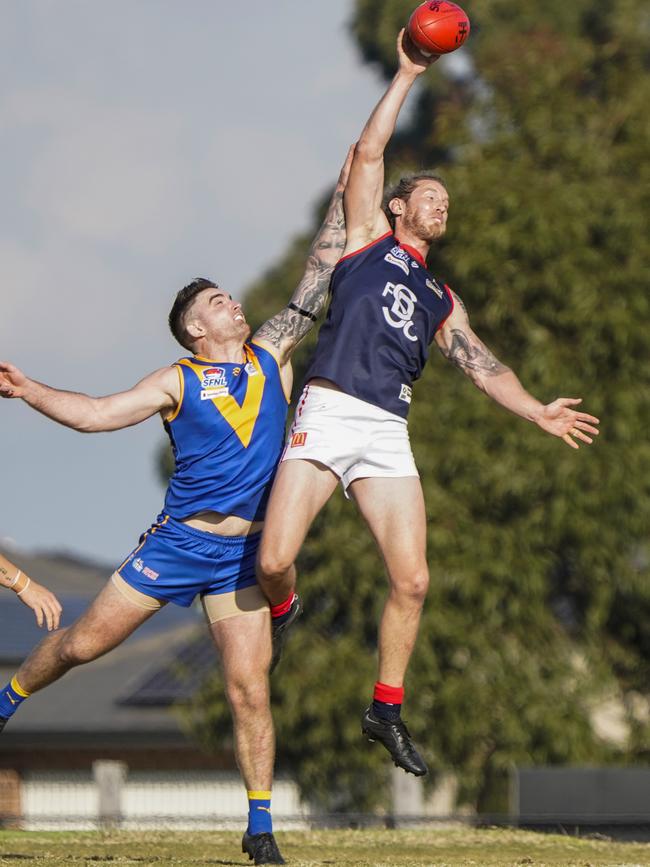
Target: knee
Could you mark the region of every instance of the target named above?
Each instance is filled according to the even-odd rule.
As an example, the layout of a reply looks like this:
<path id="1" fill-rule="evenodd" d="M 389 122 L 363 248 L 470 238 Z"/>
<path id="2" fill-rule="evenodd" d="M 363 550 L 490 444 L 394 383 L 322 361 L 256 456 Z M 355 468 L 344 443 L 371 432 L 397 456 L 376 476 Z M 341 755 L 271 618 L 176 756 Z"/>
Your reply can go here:
<path id="1" fill-rule="evenodd" d="M 63 636 L 58 653 L 60 661 L 65 665 L 69 667 L 73 667 L 93 660 L 101 654 L 97 652 L 92 641 L 70 635 L 69 630 L 65 630 L 67 634 Z"/>
<path id="2" fill-rule="evenodd" d="M 427 568 L 420 568 L 408 574 L 405 578 L 393 583 L 393 591 L 411 603 L 419 605 L 421 607 L 424 603 L 428 591 L 429 583 L 429 574 Z"/>
<path id="3" fill-rule="evenodd" d="M 234 716 L 252 715 L 261 713 L 269 704 L 269 692 L 266 678 L 260 677 L 248 680 L 239 679 L 229 682 L 226 687 L 228 699 Z"/>
<path id="4" fill-rule="evenodd" d="M 293 560 L 279 551 L 261 548 L 258 564 L 258 579 L 262 582 L 274 583 L 272 581 L 284 579 L 286 575 L 293 570 Z"/>

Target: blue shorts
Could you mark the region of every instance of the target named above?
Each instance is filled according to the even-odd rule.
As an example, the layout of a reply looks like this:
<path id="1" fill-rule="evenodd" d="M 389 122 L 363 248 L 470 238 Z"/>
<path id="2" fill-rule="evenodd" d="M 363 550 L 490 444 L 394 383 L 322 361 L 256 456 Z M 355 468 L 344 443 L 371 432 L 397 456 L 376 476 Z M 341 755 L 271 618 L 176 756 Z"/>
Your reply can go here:
<path id="1" fill-rule="evenodd" d="M 119 568 L 118 573 L 128 584 L 147 596 L 189 607 L 196 596 L 218 595 L 239 590 L 256 584 L 256 559 L 261 533 L 231 537 L 217 535 L 190 527 L 166 515 L 141 536 L 139 545 Z"/>

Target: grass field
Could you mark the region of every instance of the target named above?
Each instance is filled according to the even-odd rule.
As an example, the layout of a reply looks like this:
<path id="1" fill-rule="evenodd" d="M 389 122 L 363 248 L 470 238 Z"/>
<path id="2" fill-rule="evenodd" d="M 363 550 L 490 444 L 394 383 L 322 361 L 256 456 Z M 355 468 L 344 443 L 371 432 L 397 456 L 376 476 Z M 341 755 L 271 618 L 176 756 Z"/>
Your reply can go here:
<path id="1" fill-rule="evenodd" d="M 645 867 L 650 864 L 650 844 L 626 843 L 499 829 L 454 829 L 450 830 L 397 830 L 280 832 L 276 835 L 284 856 L 292 867 L 310 867 L 314 865 L 347 865 L 351 867 L 409 867 L 419 865 L 434 867 L 456 867 L 494 865 L 505 867 L 560 865 L 564 867 Z M 248 857 L 241 854 L 240 834 L 233 832 L 35 832 L 1 831 L 0 836 L 0 864 L 21 867 L 32 865 L 87 865 L 172 864 L 178 867 L 185 865 L 249 865 Z"/>

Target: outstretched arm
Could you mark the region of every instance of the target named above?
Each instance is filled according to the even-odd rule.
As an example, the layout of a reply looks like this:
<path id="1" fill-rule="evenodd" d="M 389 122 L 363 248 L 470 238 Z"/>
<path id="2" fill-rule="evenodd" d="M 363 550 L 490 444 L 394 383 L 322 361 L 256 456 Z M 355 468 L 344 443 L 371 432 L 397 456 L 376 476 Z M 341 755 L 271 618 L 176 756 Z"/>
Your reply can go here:
<path id="1" fill-rule="evenodd" d="M 303 276 L 288 305 L 259 328 L 253 338 L 257 342 L 269 345 L 275 352 L 279 352 L 281 363 L 286 364 L 295 348 L 312 328 L 325 303 L 332 271 L 340 258 L 345 244 L 345 224 L 342 201 L 354 151 L 354 145 L 349 150 L 323 223 L 312 243 Z"/>
<path id="2" fill-rule="evenodd" d="M 53 388 L 29 378 L 15 366 L 7 362 L 0 362 L 0 398 L 19 398 L 39 412 L 59 423 L 82 432 L 98 432 L 116 430 L 134 425 L 159 412 L 173 410 L 180 399 L 180 386 L 177 372 L 171 367 L 161 369 L 147 376 L 127 391 L 99 398 Z"/>
<path id="3" fill-rule="evenodd" d="M 457 293 L 452 293 L 455 302 L 453 311 L 436 336 L 436 341 L 442 354 L 472 380 L 475 385 L 498 403 L 514 413 L 534 423 L 547 432 L 561 438 L 573 448 L 580 448 L 576 440 L 589 444 L 593 441 L 589 434 L 597 436 L 599 420 L 591 415 L 570 408 L 581 403 L 581 399 L 571 398 L 559 398 L 545 406 L 527 392 L 513 371 L 501 363 L 472 330 L 465 306 Z"/>
<path id="4" fill-rule="evenodd" d="M 346 254 L 354 252 L 379 237 L 391 228 L 381 208 L 384 183 L 384 151 L 394 131 L 400 110 L 416 78 L 437 60 L 438 56 L 426 57 L 419 52 L 404 29 L 398 34 L 397 47 L 399 66 L 396 75 L 370 116 L 362 132 L 357 145 L 344 200 L 347 235 Z"/>
<path id="5" fill-rule="evenodd" d="M 0 585 L 11 589 L 23 603 L 33 610 L 39 627 L 45 623 L 49 631 L 58 628 L 62 607 L 54 594 L 42 585 L 33 580 L 4 556 L 0 554 Z"/>

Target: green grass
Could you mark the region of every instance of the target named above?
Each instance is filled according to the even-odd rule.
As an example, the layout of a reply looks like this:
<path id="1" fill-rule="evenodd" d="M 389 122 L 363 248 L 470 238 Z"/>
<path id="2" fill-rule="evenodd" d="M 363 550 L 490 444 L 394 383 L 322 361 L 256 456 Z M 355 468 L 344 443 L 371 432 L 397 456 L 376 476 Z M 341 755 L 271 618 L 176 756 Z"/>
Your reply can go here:
<path id="1" fill-rule="evenodd" d="M 280 832 L 276 835 L 284 856 L 293 867 L 336 864 L 351 867 L 417 867 L 456 867 L 498 865 L 502 867 L 561 865 L 565 867 L 645 867 L 650 864 L 650 844 L 625 843 L 501 829 L 455 829 L 449 830 L 389 830 Z M 185 865 L 241 865 L 250 863 L 241 853 L 240 834 L 233 832 L 36 832 L 2 831 L 0 835 L 0 864 L 21 867 L 32 865 L 87 865 L 172 864 L 178 867 Z"/>
<path id="2" fill-rule="evenodd" d="M 610 867 L 638 867 L 650 865 L 650 844 L 627 843 L 507 830 L 455 830 L 386 831 L 300 831 L 280 832 L 276 835 L 284 856 L 293 867 L 327 864 L 342 864 L 351 867 L 382 867 L 386 865 L 441 867 L 500 865 L 511 867 L 522 865 L 576 867 L 603 865 Z M 241 854 L 240 834 L 230 831 L 217 832 L 127 831 L 109 832 L 40 832 L 2 831 L 0 835 L 0 865 L 76 865 L 130 864 L 219 865 L 249 864 L 248 857 Z"/>

